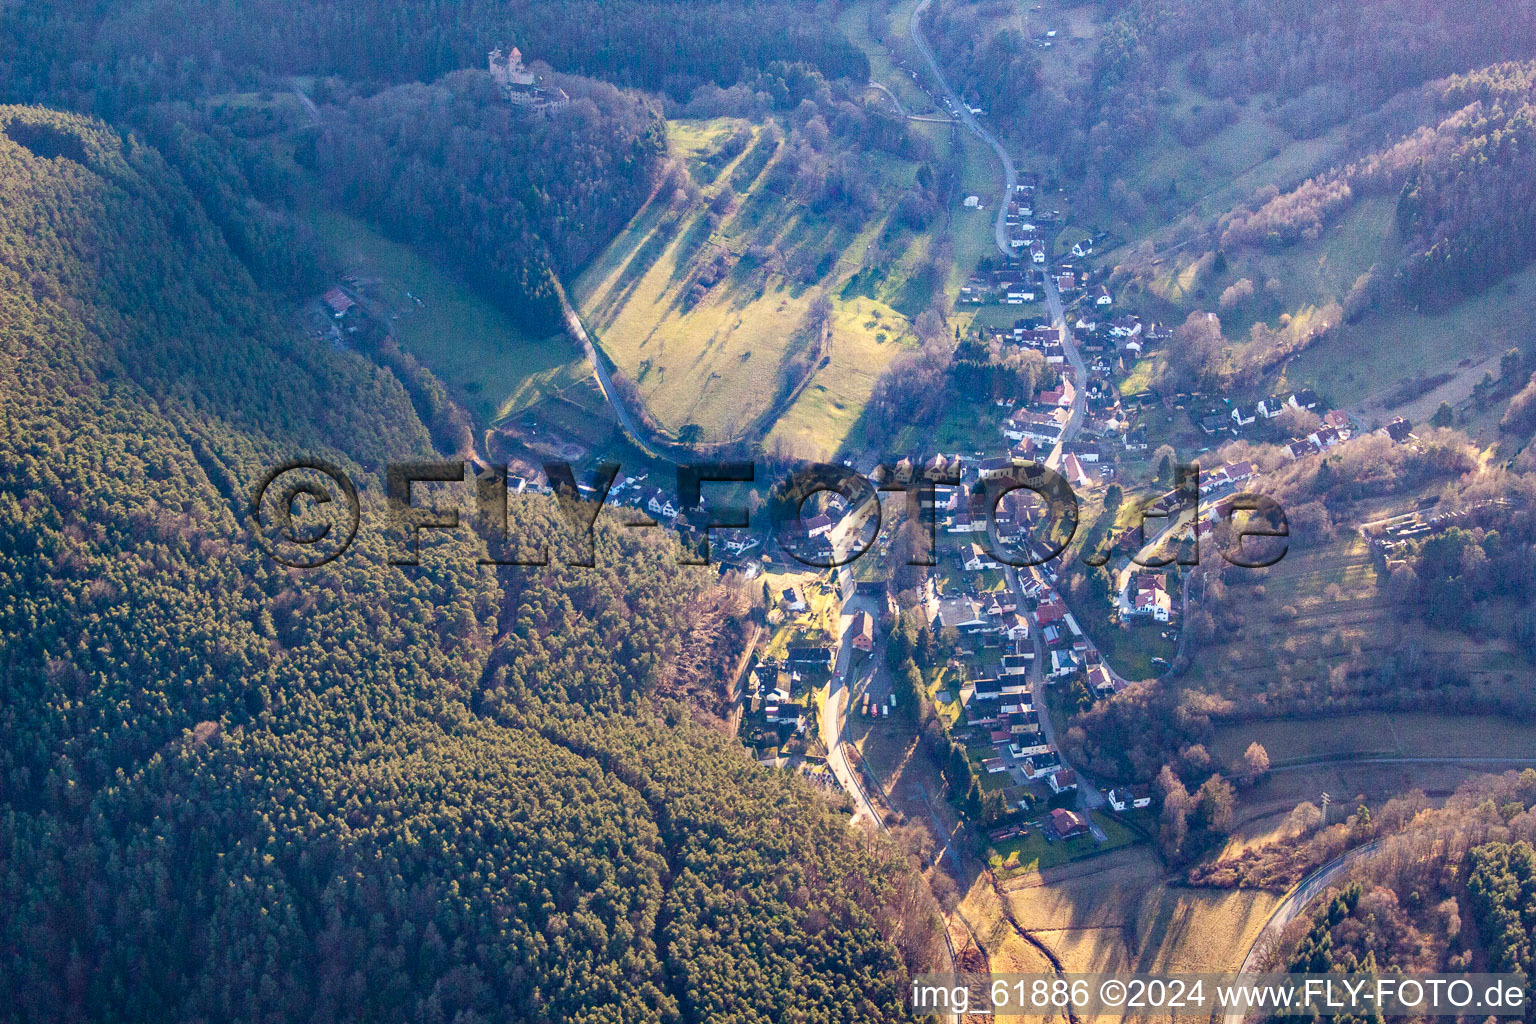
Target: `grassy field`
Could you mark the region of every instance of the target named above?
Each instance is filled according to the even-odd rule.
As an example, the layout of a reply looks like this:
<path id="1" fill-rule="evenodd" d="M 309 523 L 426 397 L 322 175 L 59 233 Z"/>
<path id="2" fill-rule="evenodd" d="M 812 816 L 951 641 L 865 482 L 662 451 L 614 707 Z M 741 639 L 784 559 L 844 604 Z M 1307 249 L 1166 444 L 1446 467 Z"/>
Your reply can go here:
<path id="1" fill-rule="evenodd" d="M 482 426 L 494 425 L 590 374 L 585 362 L 564 335 L 541 339 L 531 338 L 514 326 L 505 314 L 407 246 L 389 240 L 357 218 L 333 211 L 322 211 L 312 219 L 317 230 L 339 253 L 345 271 L 358 277 L 371 297 L 396 316 L 389 325 L 402 346 L 425 364 L 471 412 Z M 417 304 L 406 292 L 421 300 Z"/>
<path id="2" fill-rule="evenodd" d="M 1039 830 L 1032 827 L 1028 835 L 999 843 L 988 849 L 988 865 L 1003 879 L 1109 853 L 1134 844 L 1137 840 L 1135 834 L 1114 820 L 1095 812 L 1091 816 L 1109 838 L 1105 843 L 1098 843 L 1090 835 L 1064 841 L 1047 842 Z"/>
<path id="3" fill-rule="evenodd" d="M 961 917 L 974 928 L 981 945 L 987 952 L 990 970 L 995 973 L 1048 974 L 1054 972 L 1051 963 L 1044 953 L 1026 939 L 1008 919 L 1004 904 L 1004 897 L 1000 896 L 987 874 L 981 873 L 975 878 L 959 905 L 956 917 Z M 998 1016 L 999 1021 L 1026 1021 L 1053 1024 L 1067 1020 L 1064 1015 L 1053 1015 L 1024 1017 Z M 962 929 L 951 929 L 958 934 L 970 934 Z"/>
<path id="4" fill-rule="evenodd" d="M 1067 972 L 1122 971 L 1233 971 L 1279 900 L 1274 894 L 1249 891 L 1222 892 L 1170 888 L 1150 850 L 1139 846 L 1079 865 L 1049 870 L 1033 884 L 1009 888 L 1006 897 L 1015 920 L 1055 950 Z"/>
<path id="5" fill-rule="evenodd" d="M 857 228 L 845 227 L 763 187 L 773 165 L 757 175 L 736 173 L 758 145 L 771 146 L 757 124 L 752 147 L 730 162 L 704 187 L 705 202 L 679 212 L 655 199 L 575 283 L 572 293 L 589 325 L 621 372 L 635 380 L 653 418 L 674 433 L 690 426 L 705 441 L 765 435 L 807 455 L 831 456 L 851 439 L 879 371 L 909 343 L 910 329 L 903 312 L 923 250 L 920 238 L 885 231 L 889 211 L 915 175 L 914 165 L 860 155 L 881 197 L 881 213 Z M 670 123 L 674 149 L 695 164 L 744 125 L 736 119 Z M 813 362 L 814 380 L 780 411 L 787 371 L 797 358 Z M 831 303 L 830 336 L 824 352 L 812 322 L 812 306 L 821 295 Z M 741 193 L 713 214 L 706 207 L 726 189 Z M 714 285 L 700 287 L 700 274 L 717 273 Z"/>
<path id="6" fill-rule="evenodd" d="M 1405 622 L 1376 589 L 1374 571 L 1364 540 L 1352 533 L 1311 549 L 1292 548 L 1277 565 L 1245 574 L 1228 592 L 1247 617 L 1238 633 L 1192 650 L 1191 684 L 1237 698 L 1252 698 L 1262 693 L 1283 698 L 1290 689 L 1287 680 L 1319 680 L 1352 665 L 1363 670 L 1398 651 L 1410 638 L 1472 680 L 1498 678 L 1507 672 L 1528 670 L 1525 664 L 1500 640 L 1477 641 L 1462 635 L 1443 635 L 1422 625 Z"/>
<path id="7" fill-rule="evenodd" d="M 1492 757 L 1501 756 L 1536 758 L 1536 725 L 1485 715 L 1439 714 L 1428 712 L 1376 712 L 1333 716 L 1326 719 L 1259 721 L 1219 727 L 1211 752 L 1219 760 L 1237 759 L 1250 742 L 1263 743 L 1273 764 L 1352 756 L 1417 757 Z"/>
<path id="8" fill-rule="evenodd" d="M 1369 318 L 1359 324 L 1346 326 L 1335 340 L 1301 354 L 1287 369 L 1288 379 L 1324 388 L 1339 404 L 1358 408 L 1375 419 L 1401 412 L 1418 421 L 1428 417 L 1441 400 L 1461 401 L 1490 365 L 1497 375 L 1497 358 L 1520 339 L 1520 319 L 1511 311 L 1531 308 L 1536 301 L 1536 270 L 1535 266 L 1512 276 L 1507 280 L 1443 313 L 1427 317 L 1405 309 Z M 1402 407 L 1393 407 L 1380 400 L 1383 393 L 1403 381 L 1427 376 L 1439 372 L 1453 372 L 1457 380 Z"/>

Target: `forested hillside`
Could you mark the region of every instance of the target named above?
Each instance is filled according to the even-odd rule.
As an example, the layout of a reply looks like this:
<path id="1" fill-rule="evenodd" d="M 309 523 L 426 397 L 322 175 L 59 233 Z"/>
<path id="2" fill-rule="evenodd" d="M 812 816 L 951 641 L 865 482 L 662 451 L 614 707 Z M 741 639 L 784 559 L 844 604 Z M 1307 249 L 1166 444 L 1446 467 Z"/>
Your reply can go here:
<path id="1" fill-rule="evenodd" d="M 1396 196 L 1396 225 L 1405 245 L 1401 268 L 1378 268 L 1378 293 L 1397 286 L 1408 299 L 1430 309 L 1442 308 L 1484 289 L 1528 264 L 1536 252 L 1530 219 L 1536 187 L 1535 137 L 1532 81 L 1536 65 L 1506 63 L 1451 77 L 1426 88 L 1424 98 L 1430 109 L 1424 124 L 1391 144 L 1283 193 L 1272 189 L 1254 208 L 1239 210 L 1223 219 L 1221 241 L 1228 250 L 1255 245 L 1278 247 L 1316 238 L 1360 198 L 1375 193 Z"/>
<path id="2" fill-rule="evenodd" d="M 559 325 L 554 274 L 571 275 L 627 223 L 654 187 L 667 146 L 660 115 L 636 97 L 604 84 L 568 76 L 553 76 L 548 85 L 567 91 L 571 103 L 546 112 L 507 103 L 486 72 L 466 70 L 432 85 L 403 85 L 326 110 L 323 134 L 314 142 L 313 163 L 344 204 L 459 271 L 468 280 L 495 295 L 525 324 L 543 334 Z"/>
<path id="3" fill-rule="evenodd" d="M 326 0 L 280 0 L 188 5 L 165 0 L 116 4 L 90 0 L 70 0 L 54 5 L 10 5 L 0 15 L 0 56 L 13 97 L 44 98 L 111 117 L 148 102 L 252 87 L 269 76 L 298 74 L 390 83 L 432 80 L 457 69 L 482 66 L 492 46 L 519 46 L 528 60 L 544 60 L 557 70 L 595 75 L 616 83 L 664 91 L 682 100 L 701 84 L 730 85 L 775 60 L 807 62 L 833 77 L 867 80 L 868 59 L 806 0 L 583 0 L 577 2 L 442 0 L 355 5 Z"/>
<path id="4" fill-rule="evenodd" d="M 388 566 L 379 496 L 383 461 L 431 454 L 430 440 L 395 378 L 358 356 L 294 336 L 192 196 L 155 151 L 79 116 L 0 107 L 0 579 L 0 803 L 0 983 L 10 1015 L 23 1020 L 719 1021 L 895 1019 L 904 971 L 929 959 L 934 932 L 918 889 L 804 787 L 749 764 L 728 741 L 657 707 L 676 650 L 706 641 L 688 614 L 716 585 L 713 575 L 677 567 L 663 541 L 602 532 L 598 559 L 625 571 L 479 569 L 467 540 L 429 545 L 420 570 Z M 256 550 L 241 519 L 249 488 L 267 465 L 307 452 L 342 464 L 363 487 L 364 525 L 349 553 L 319 570 L 285 571 Z M 515 505 L 513 531 L 553 530 L 550 508 Z"/>
<path id="5" fill-rule="evenodd" d="M 1137 0 L 1124 6 L 1100 34 L 1082 93 L 1072 99 L 1080 135 L 1063 151 L 1094 179 L 1105 185 L 1124 171 L 1116 165 L 1154 136 L 1143 129 L 1158 122 L 1166 90 L 1184 80 L 1214 98 L 1243 103 L 1257 95 L 1272 95 L 1277 119 L 1297 138 L 1311 138 L 1339 123 L 1374 110 L 1395 93 L 1441 77 L 1500 61 L 1528 56 L 1536 39 L 1536 21 L 1527 5 L 1515 0 L 1476 4 L 1430 0 L 1329 0 L 1319 3 L 1276 3 L 1271 0 Z"/>
<path id="6" fill-rule="evenodd" d="M 1319 832 L 1308 844 L 1287 840 L 1273 850 L 1247 851 L 1241 861 L 1259 863 L 1286 857 L 1283 845 L 1302 850 L 1327 838 L 1336 852 L 1376 834 L 1379 846 L 1349 872 L 1354 878 L 1320 900 L 1313 912 L 1292 922 L 1270 954 L 1274 968 L 1299 972 L 1422 972 L 1449 971 L 1530 972 L 1536 923 L 1536 851 L 1531 844 L 1536 835 L 1536 772 L 1527 771 L 1469 781 L 1440 808 L 1431 808 L 1421 792 L 1388 803 L 1375 814 L 1359 807 L 1347 822 Z"/>
<path id="7" fill-rule="evenodd" d="M 979 10 L 967 5 L 940 3 L 931 8 L 929 37 L 935 40 L 938 55 L 956 87 L 967 99 L 974 98 L 995 117 L 1008 121 L 1026 112 L 1031 98 L 1039 84 L 1039 69 L 1032 42 L 1013 28 L 989 33 L 982 23 L 981 13 L 992 14 L 996 8 L 989 5 Z"/>

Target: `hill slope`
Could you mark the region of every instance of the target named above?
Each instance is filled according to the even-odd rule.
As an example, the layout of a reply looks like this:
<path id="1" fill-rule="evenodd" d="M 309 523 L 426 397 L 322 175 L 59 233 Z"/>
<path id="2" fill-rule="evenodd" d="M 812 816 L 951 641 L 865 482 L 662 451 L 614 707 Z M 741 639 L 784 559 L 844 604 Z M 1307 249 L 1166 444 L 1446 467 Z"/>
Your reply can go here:
<path id="1" fill-rule="evenodd" d="M 433 550 L 420 571 L 387 565 L 377 479 L 384 459 L 430 455 L 430 441 L 396 381 L 357 356 L 291 337 L 158 154 L 82 117 L 0 107 L 0 419 L 0 658 L 7 686 L 0 722 L 0 986 L 18 1017 L 35 1020 L 722 1020 L 895 1018 L 905 955 L 917 963 L 929 932 L 923 910 L 819 797 L 747 762 L 725 741 L 683 721 L 656 719 L 644 696 L 668 685 L 678 650 L 699 640 L 685 614 L 714 582 L 678 568 L 658 544 L 603 535 L 599 557 L 626 574 L 561 569 L 493 576 L 450 543 Z M 362 483 L 364 524 L 353 550 L 320 570 L 282 571 L 257 551 L 239 518 L 250 486 L 265 466 L 304 451 L 337 461 Z M 552 530 L 548 508 L 517 506 L 513 529 Z"/>

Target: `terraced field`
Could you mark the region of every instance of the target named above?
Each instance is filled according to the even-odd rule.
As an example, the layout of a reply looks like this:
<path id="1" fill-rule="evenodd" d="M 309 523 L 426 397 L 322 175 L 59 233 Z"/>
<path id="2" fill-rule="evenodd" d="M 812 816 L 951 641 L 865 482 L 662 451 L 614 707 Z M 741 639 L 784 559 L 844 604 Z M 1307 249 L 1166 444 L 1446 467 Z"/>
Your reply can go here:
<path id="1" fill-rule="evenodd" d="M 1305 683 L 1329 679 L 1331 672 L 1366 671 L 1410 643 L 1437 658 L 1437 665 L 1454 668 L 1470 679 L 1495 678 L 1522 665 L 1503 642 L 1443 636 L 1421 624 L 1404 622 L 1378 590 L 1366 543 L 1352 532 L 1316 549 L 1292 548 L 1276 566 L 1247 574 L 1229 589 L 1228 600 L 1245 615 L 1241 629 L 1193 651 L 1190 683 L 1236 699 L 1252 699 L 1262 694 L 1270 701 L 1293 697 Z"/>
<path id="2" fill-rule="evenodd" d="M 578 280 L 571 292 L 590 330 L 622 374 L 635 382 L 652 418 L 678 437 L 706 440 L 762 439 L 806 455 L 831 456 L 850 441 L 879 372 L 912 341 L 908 316 L 925 305 L 929 295 L 912 293 L 928 240 L 889 225 L 893 205 L 915 176 L 915 165 L 881 155 L 855 154 L 880 195 L 876 216 L 852 227 L 821 215 L 805 203 L 767 187 L 789 144 L 775 141 L 766 125 L 725 118 L 670 123 L 673 145 L 704 192 L 701 203 L 680 208 L 659 194 Z M 711 157 L 743 127 L 753 134 L 744 152 L 725 162 Z"/>

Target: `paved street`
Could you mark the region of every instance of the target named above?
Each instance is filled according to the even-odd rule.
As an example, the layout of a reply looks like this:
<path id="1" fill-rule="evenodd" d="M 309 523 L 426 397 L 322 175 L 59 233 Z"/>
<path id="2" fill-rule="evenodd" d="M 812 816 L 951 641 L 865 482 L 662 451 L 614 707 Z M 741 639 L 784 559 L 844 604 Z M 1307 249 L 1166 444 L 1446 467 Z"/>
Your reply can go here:
<path id="1" fill-rule="evenodd" d="M 1043 738 L 1057 752 L 1063 767 L 1075 771 L 1078 778 L 1078 808 L 1085 811 L 1096 809 L 1104 805 L 1106 801 L 1094 780 L 1069 761 L 1062 752 L 1046 700 L 1046 688 L 1045 665 L 1049 657 L 1048 648 L 1038 630 L 1032 630 L 1031 637 L 1035 653 L 1035 658 L 1027 675 L 1033 695 L 1034 704 Z M 1020 607 L 1024 607 L 1025 600 L 1019 573 L 1036 571 L 1032 569 L 1020 570 L 1009 566 L 1006 573 L 1009 584 Z M 1103 833 L 1096 831 L 1096 837 L 1103 841 Z"/>

